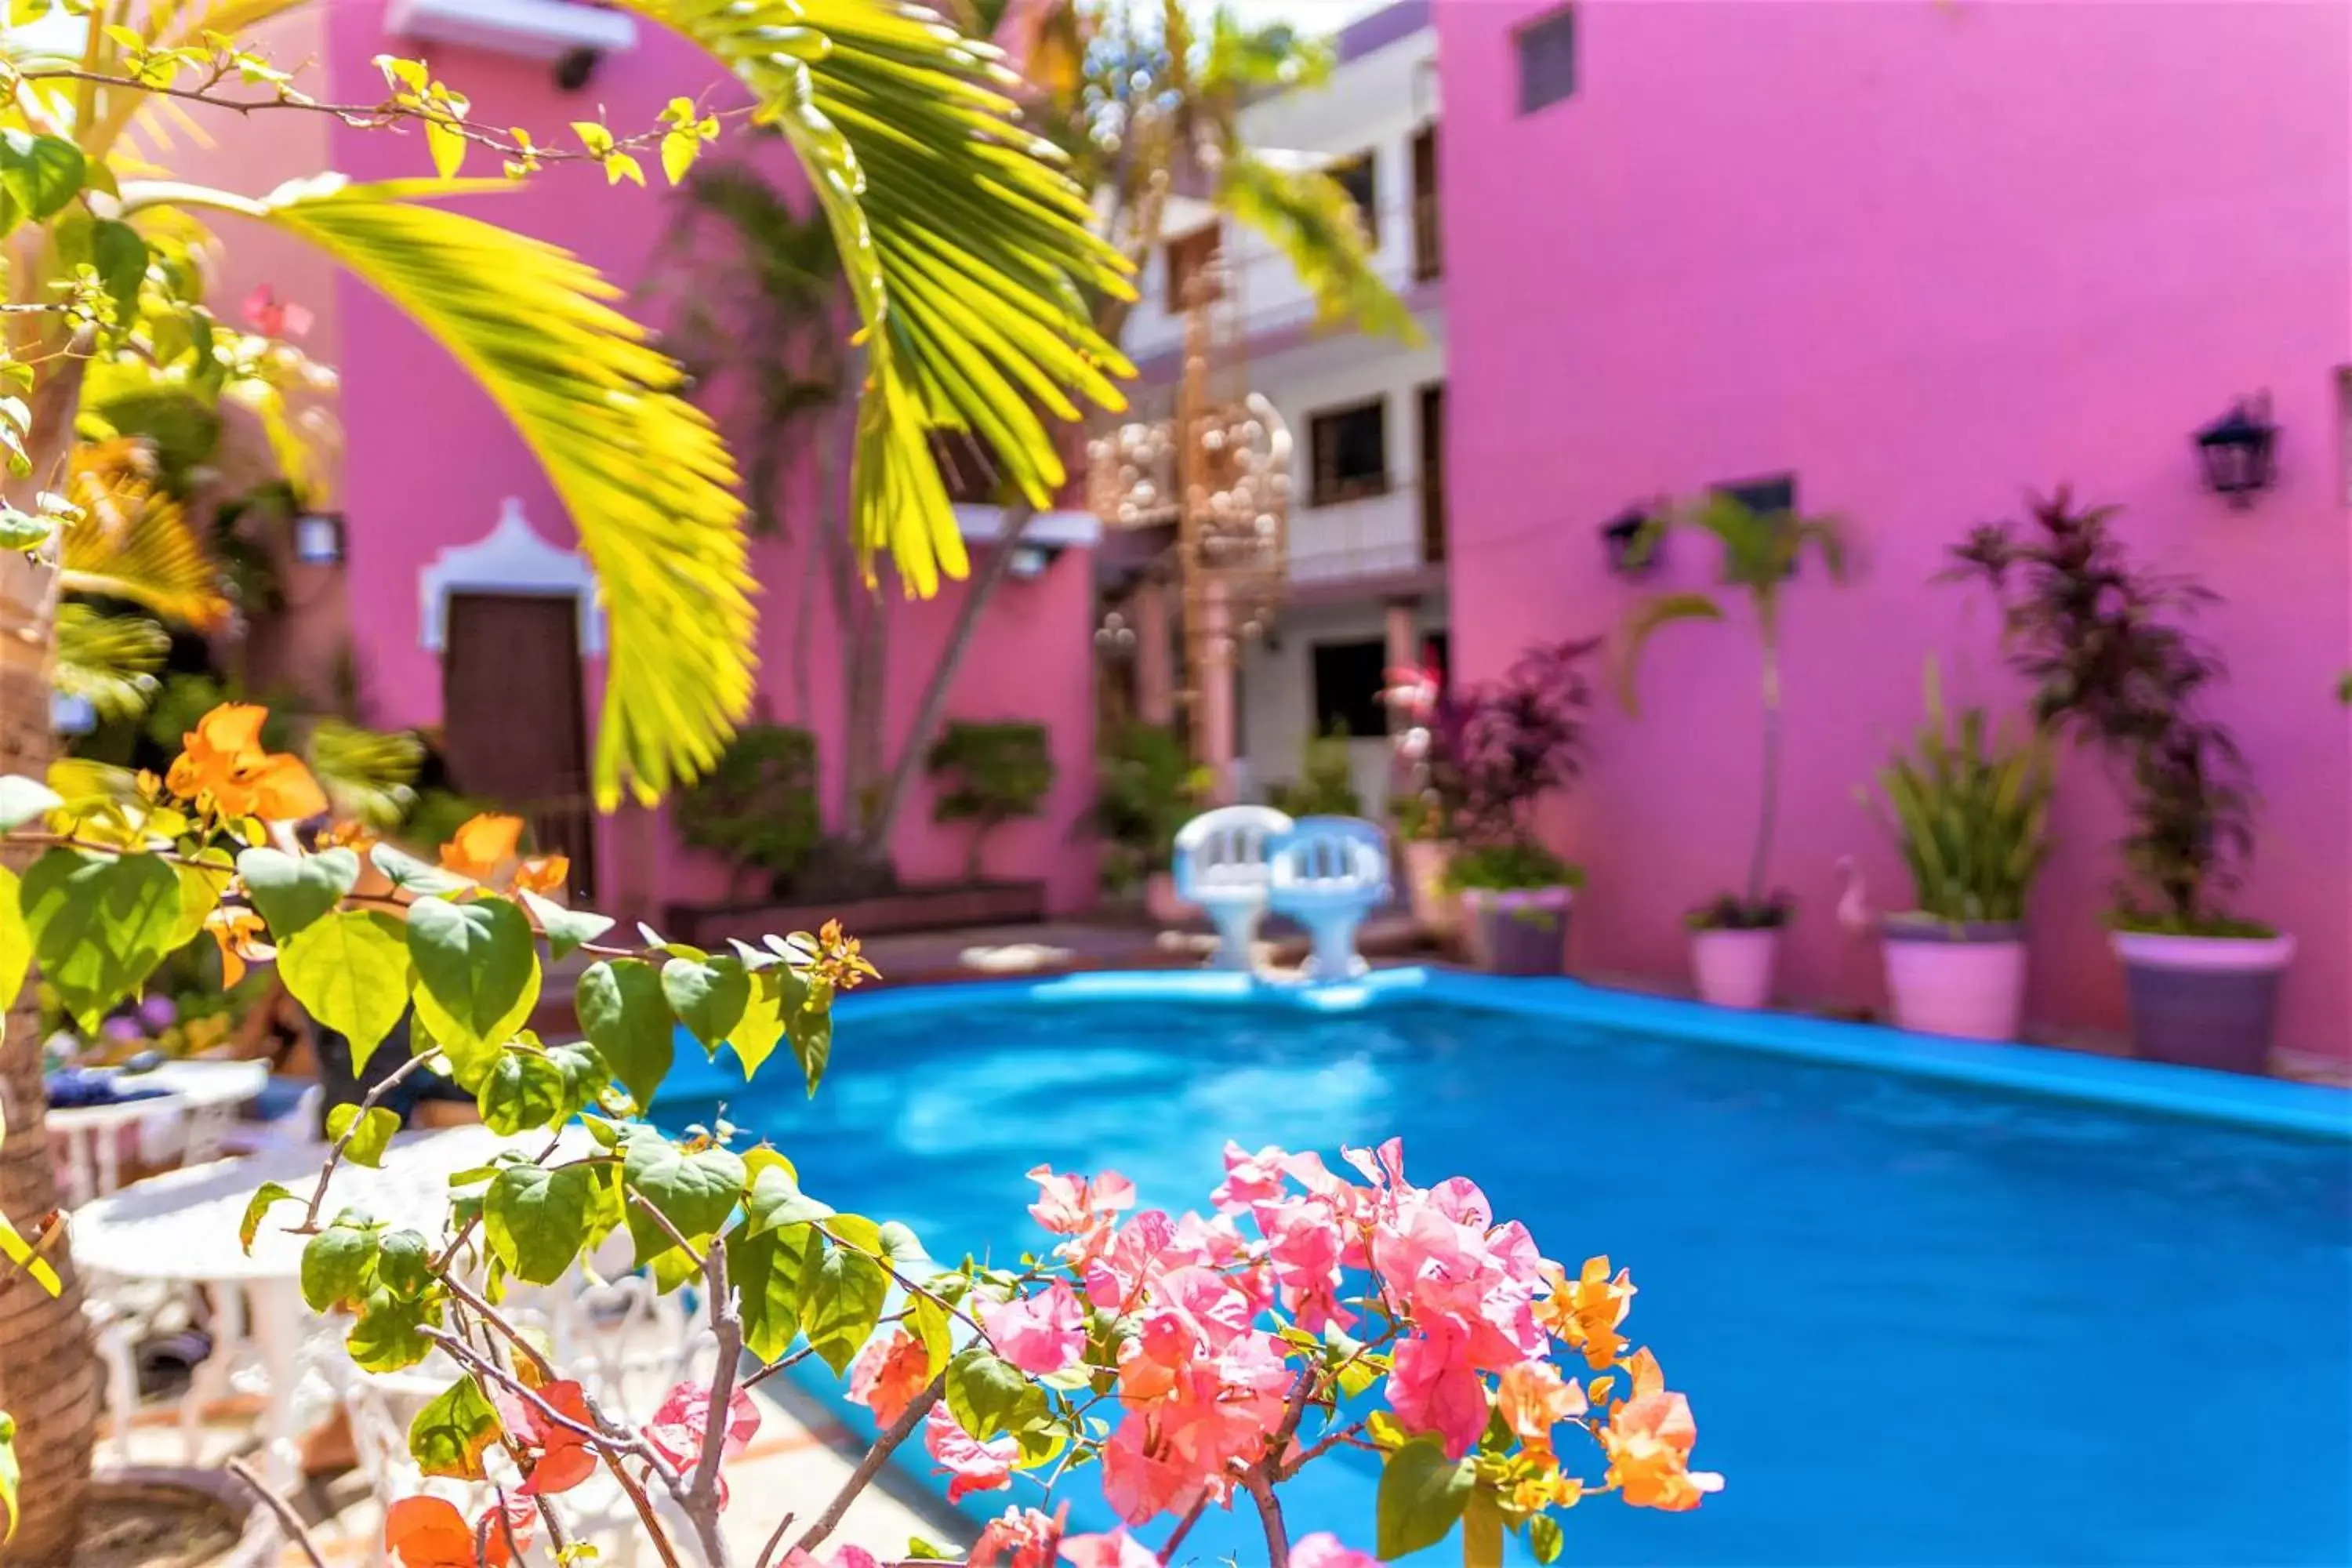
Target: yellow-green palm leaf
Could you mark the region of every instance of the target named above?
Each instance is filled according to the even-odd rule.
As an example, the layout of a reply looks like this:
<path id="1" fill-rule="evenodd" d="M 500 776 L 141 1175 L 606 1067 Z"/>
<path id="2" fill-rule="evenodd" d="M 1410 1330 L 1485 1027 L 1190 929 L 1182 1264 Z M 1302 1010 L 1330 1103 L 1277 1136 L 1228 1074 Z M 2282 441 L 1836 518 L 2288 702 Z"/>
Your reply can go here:
<path id="1" fill-rule="evenodd" d="M 106 595 L 135 602 L 164 619 L 199 630 L 211 630 L 226 621 L 231 607 L 222 590 L 220 570 L 177 501 L 135 479 L 85 470 L 76 474 L 72 497 L 83 510 L 60 534 L 60 586 L 68 593 Z"/>
<path id="2" fill-rule="evenodd" d="M 873 0 L 622 0 L 625 7 L 691 37 L 729 67 L 798 152 L 827 215 L 866 331 L 867 384 L 860 413 L 852 528 L 864 551 L 888 550 L 903 579 L 919 594 L 934 592 L 940 574 L 961 575 L 967 562 L 929 441 L 934 429 L 969 430 L 985 442 L 1001 474 L 1035 506 L 1047 506 L 1066 476 L 1043 414 L 1076 420 L 1081 398 L 1107 410 L 1125 406 L 1114 380 L 1133 369 L 1093 328 L 1088 293 L 1131 297 L 1126 261 L 1091 229 L 1091 210 L 1049 143 L 1018 127 L 993 47 L 963 37 L 927 8 Z"/>
<path id="3" fill-rule="evenodd" d="M 604 590 L 612 638 L 605 706 L 597 739 L 596 795 L 612 805 L 625 781 L 646 801 L 712 763 L 751 700 L 753 615 L 733 465 L 709 418 L 676 394 L 680 373 L 611 301 L 619 292 L 593 268 L 560 248 L 415 198 L 509 189 L 498 183 L 350 184 L 331 177 L 292 184 L 259 202 L 187 186 L 125 187 L 125 201 L 210 206 L 257 218 L 316 244 L 403 309 L 468 370 L 513 422 L 541 464 L 572 520 Z"/>
<path id="4" fill-rule="evenodd" d="M 102 719 L 130 718 L 143 712 L 157 689 L 156 673 L 170 652 L 171 636 L 157 623 L 137 616 L 103 616 L 88 605 L 68 602 L 58 609 L 53 683 L 58 691 L 87 701 Z"/>

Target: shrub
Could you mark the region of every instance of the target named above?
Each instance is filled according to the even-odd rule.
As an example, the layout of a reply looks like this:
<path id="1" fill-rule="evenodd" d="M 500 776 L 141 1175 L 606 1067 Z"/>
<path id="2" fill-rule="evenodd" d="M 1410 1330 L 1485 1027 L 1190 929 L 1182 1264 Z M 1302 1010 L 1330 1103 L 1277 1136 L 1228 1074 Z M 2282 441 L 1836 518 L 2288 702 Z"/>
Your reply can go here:
<path id="1" fill-rule="evenodd" d="M 1268 790 L 1268 804 L 1294 818 L 1313 816 L 1360 816 L 1362 802 L 1353 784 L 1353 763 L 1349 737 L 1343 727 L 1336 727 L 1328 734 L 1310 737 L 1305 747 L 1300 778 L 1294 784 L 1277 784 Z"/>
<path id="2" fill-rule="evenodd" d="M 1027 721 L 980 722 L 952 721 L 927 755 L 927 767 L 933 778 L 946 780 L 948 786 L 934 805 L 935 821 L 971 823 L 965 868 L 966 879 L 978 882 L 983 875 L 985 841 L 1005 820 L 1038 815 L 1056 774 L 1045 726 Z"/>
<path id="3" fill-rule="evenodd" d="M 1880 773 L 1880 796 L 1913 881 L 1917 912 L 1948 923 L 2013 922 L 2023 919 L 2026 895 L 2047 853 L 2047 815 L 2053 783 L 2049 743 L 2041 733 L 2013 739 L 1994 730 L 1981 708 L 1964 709 L 1955 727 L 1945 708 L 1936 670 L 1931 663 L 1926 677 L 1926 716 L 1910 753 L 1893 756 Z"/>
<path id="4" fill-rule="evenodd" d="M 805 730 L 760 723 L 740 731 L 708 775 L 678 795 L 671 814 L 682 841 L 767 874 L 772 885 L 786 885 L 803 868 L 819 837 L 815 741 Z"/>

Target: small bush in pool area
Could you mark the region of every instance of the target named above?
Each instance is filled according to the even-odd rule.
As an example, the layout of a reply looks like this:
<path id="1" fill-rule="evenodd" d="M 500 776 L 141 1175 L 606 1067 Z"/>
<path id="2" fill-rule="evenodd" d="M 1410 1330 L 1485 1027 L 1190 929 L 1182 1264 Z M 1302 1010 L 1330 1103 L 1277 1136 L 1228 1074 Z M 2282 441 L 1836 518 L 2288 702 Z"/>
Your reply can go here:
<path id="1" fill-rule="evenodd" d="M 737 1144 L 724 1123 L 673 1137 L 643 1118 L 671 1067 L 675 1029 L 816 1092 L 833 1055 L 832 1000 L 875 973 L 837 925 L 712 954 L 557 904 L 562 861 L 519 855 L 520 822 L 488 816 L 460 826 L 434 865 L 324 820 L 325 798 L 299 759 L 262 749 L 259 709 L 226 706 L 203 717 L 177 764 L 133 800 L 67 801 L 31 779 L 0 779 L 0 827 L 41 856 L 0 891 L 66 1006 L 90 1021 L 122 1002 L 173 948 L 212 933 L 227 975 L 265 961 L 364 1067 L 409 1015 L 420 1050 L 327 1120 L 331 1143 L 315 1184 L 255 1192 L 242 1226 L 247 1250 L 270 1228 L 301 1237 L 300 1289 L 311 1310 L 344 1321 L 346 1352 L 373 1373 L 417 1367 L 436 1354 L 452 1381 L 415 1415 L 408 1447 L 418 1469 L 469 1500 L 415 1495 L 387 1509 L 384 1546 L 406 1568 L 500 1568 L 533 1553 L 571 1561 L 572 1492 L 601 1474 L 624 1495 L 661 1562 L 729 1568 L 726 1468 L 761 1423 L 751 1388 L 810 1356 L 845 1375 L 881 1431 L 830 1503 L 772 1542 L 753 1568 L 861 1567 L 874 1559 L 830 1542 L 851 1504 L 891 1457 L 919 1438 L 957 1500 L 1031 1480 L 1045 1496 L 987 1524 L 970 1560 L 1010 1568 L 1175 1563 L 1206 1509 L 1254 1509 L 1272 1568 L 1361 1568 L 1462 1532 L 1467 1563 L 1497 1563 L 1507 1532 L 1549 1563 L 1563 1552 L 1563 1512 L 1601 1493 L 1640 1508 L 1690 1510 L 1722 1481 L 1689 1466 L 1696 1431 L 1687 1402 L 1622 1331 L 1634 1287 L 1602 1257 L 1567 1270 L 1465 1177 L 1412 1185 L 1398 1142 L 1320 1155 L 1232 1147 L 1205 1214 L 1139 1211 L 1129 1182 L 1037 1169 L 1031 1215 L 1056 1239 L 1016 1268 L 937 1266 L 906 1226 L 839 1211 L 803 1190 L 789 1149 Z M 514 1285 L 567 1288 L 612 1244 L 663 1294 L 690 1287 L 719 1350 L 711 1374 L 681 1382 L 639 1421 L 590 1365 L 562 1365 L 505 1304 Z M 426 1069 L 475 1095 L 484 1123 L 515 1141 L 452 1184 L 437 1224 L 394 1227 L 326 1202 L 337 1169 L 407 1158 L 388 1098 Z M 1292 1541 L 1280 1496 L 1304 1468 L 1344 1448 L 1380 1457 L 1376 1517 Z M 526 1029 L 549 957 L 592 956 L 575 994 L 584 1042 L 548 1045 Z M 1065 1535 L 1053 1484 L 1073 1473 L 1097 1479 L 1119 1528 Z M 64 1289 L 45 1248 L 0 1221 L 0 1250 L 47 1290 Z M 27 952 L 0 987 L 20 988 Z M 15 1515 L 12 1461 L 0 1497 Z"/>

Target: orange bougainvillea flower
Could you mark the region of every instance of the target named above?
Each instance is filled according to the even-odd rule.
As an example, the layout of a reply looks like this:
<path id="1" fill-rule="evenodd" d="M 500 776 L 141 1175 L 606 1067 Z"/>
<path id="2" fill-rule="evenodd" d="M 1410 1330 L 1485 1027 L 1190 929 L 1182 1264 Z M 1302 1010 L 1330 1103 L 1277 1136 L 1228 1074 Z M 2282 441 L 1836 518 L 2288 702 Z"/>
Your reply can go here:
<path id="1" fill-rule="evenodd" d="M 1636 1293 L 1628 1271 L 1620 1270 L 1612 1280 L 1606 1255 L 1587 1259 L 1577 1280 L 1571 1283 L 1557 1265 L 1547 1262 L 1543 1268 L 1550 1285 L 1549 1296 L 1534 1304 L 1536 1319 L 1558 1340 L 1582 1352 L 1590 1366 L 1601 1370 L 1617 1359 L 1627 1341 L 1615 1331 L 1629 1314 L 1631 1299 Z"/>
<path id="2" fill-rule="evenodd" d="M 364 824 L 351 819 L 335 823 L 317 837 L 316 844 L 318 848 L 346 847 L 363 855 L 379 841 L 379 836 Z"/>
<path id="3" fill-rule="evenodd" d="M 1588 1400 L 1576 1381 L 1564 1379 L 1548 1362 L 1528 1362 L 1507 1367 L 1498 1380 L 1496 1408 L 1514 1434 L 1529 1447 L 1549 1451 L 1552 1429 L 1562 1421 L 1585 1414 Z"/>
<path id="4" fill-rule="evenodd" d="M 1721 1489 L 1724 1479 L 1718 1474 L 1688 1470 L 1687 1460 L 1696 1436 L 1696 1423 L 1685 1395 L 1664 1390 L 1663 1373 L 1654 1355 L 1644 1348 L 1629 1360 L 1634 1396 L 1616 1408 L 1601 1437 L 1611 1464 L 1606 1477 L 1629 1505 L 1678 1512 L 1696 1508 L 1704 1495 Z"/>
<path id="5" fill-rule="evenodd" d="M 1511 1506 L 1520 1512 L 1534 1513 L 1549 1507 L 1573 1507 L 1582 1496 L 1582 1483 L 1580 1479 L 1560 1473 L 1548 1453 L 1540 1456 L 1542 1466 L 1535 1473 L 1522 1477 L 1512 1483 L 1510 1494 Z"/>
<path id="6" fill-rule="evenodd" d="M 442 1498 L 421 1494 L 395 1500 L 385 1511 L 384 1537 L 387 1552 L 404 1568 L 475 1568 L 477 1532 L 454 1504 Z M 493 1517 L 483 1535 L 484 1552 L 480 1561 L 490 1568 L 506 1568 L 512 1561 L 509 1531 Z"/>
<path id="7" fill-rule="evenodd" d="M 516 889 L 531 892 L 546 897 L 553 897 L 563 889 L 568 880 L 569 864 L 567 857 L 559 854 L 524 859 L 518 868 L 513 880 Z"/>
<path id="8" fill-rule="evenodd" d="M 480 881 L 488 881 L 517 851 L 524 825 L 520 817 L 493 814 L 476 815 L 458 827 L 453 839 L 440 847 L 440 863 L 444 868 Z"/>
<path id="9" fill-rule="evenodd" d="M 223 704 L 205 714 L 195 730 L 184 735 L 182 755 L 171 765 L 165 786 L 176 796 L 191 802 L 209 802 L 221 815 L 232 817 L 254 816 L 268 821 L 298 821 L 324 814 L 330 808 L 325 795 L 303 763 L 292 754 L 266 752 L 259 739 L 267 710 L 249 704 Z"/>
<path id="10" fill-rule="evenodd" d="M 555 1495 L 574 1489 L 596 1471 L 599 1461 L 583 1431 L 594 1429 L 582 1385 L 574 1380 L 547 1383 L 531 1400 L 503 1393 L 492 1396 L 507 1434 L 535 1456 L 529 1476 L 518 1489 L 522 1496 Z M 562 1420 L 550 1419 L 550 1410 Z"/>
<path id="11" fill-rule="evenodd" d="M 248 963 L 271 961 L 275 956 L 275 949 L 260 940 L 266 930 L 265 921 L 249 909 L 224 905 L 214 910 L 205 920 L 205 930 L 214 937 L 221 951 L 224 989 L 234 987 L 242 978 Z"/>

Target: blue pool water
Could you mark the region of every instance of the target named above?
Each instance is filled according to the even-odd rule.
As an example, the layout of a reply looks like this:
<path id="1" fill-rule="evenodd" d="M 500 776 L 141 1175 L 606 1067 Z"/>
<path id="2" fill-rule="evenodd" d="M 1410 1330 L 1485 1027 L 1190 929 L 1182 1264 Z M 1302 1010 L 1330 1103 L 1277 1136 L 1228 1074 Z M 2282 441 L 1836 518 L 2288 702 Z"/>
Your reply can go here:
<path id="1" fill-rule="evenodd" d="M 1627 1331 L 1654 1348 L 1698 1415 L 1697 1465 L 1727 1474 L 1727 1489 L 1694 1515 L 1649 1515 L 1601 1500 L 1568 1515 L 1568 1563 L 1748 1564 L 2344 1563 L 2352 1561 L 2352 1144 L 2324 1132 L 2341 1103 L 2331 1091 L 2250 1085 L 2132 1064 L 2096 1064 L 2120 1089 L 2192 1106 L 2203 1092 L 2285 1107 L 2317 1134 L 2131 1109 L 1633 1031 L 1622 1025 L 1704 1015 L 1644 1005 L 1507 1014 L 1401 991 L 1360 1011 L 1330 1014 L 1171 996 L 1109 1002 L 1005 1001 L 963 990 L 852 999 L 840 1015 L 832 1078 L 814 1103 L 767 1081 L 726 1100 L 727 1119 L 769 1137 L 798 1162 L 806 1186 L 840 1206 L 911 1224 L 939 1258 L 1035 1247 L 1026 1168 L 1124 1171 L 1150 1205 L 1204 1208 L 1225 1139 L 1327 1152 L 1401 1133 L 1416 1184 L 1467 1173 L 1553 1258 L 1608 1253 L 1641 1287 Z M 1319 1460 L 1291 1490 L 1292 1531 L 1328 1528 L 1369 1549 L 1376 1473 L 1365 1456 Z M 1194 1534 L 1202 1561 L 1263 1558 L 1252 1523 L 1227 1518 Z M 713 1114 L 717 1077 L 661 1108 L 673 1125 Z M 1903 1036 L 1847 1029 L 1838 1048 L 1904 1058 Z M 1101 1525 L 1100 1499 L 1080 1481 L 1074 1518 Z M 1985 1057 L 2032 1068 L 2038 1052 Z"/>

